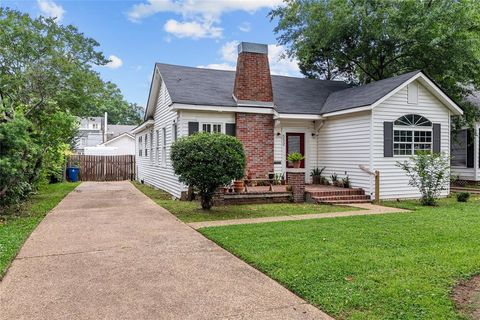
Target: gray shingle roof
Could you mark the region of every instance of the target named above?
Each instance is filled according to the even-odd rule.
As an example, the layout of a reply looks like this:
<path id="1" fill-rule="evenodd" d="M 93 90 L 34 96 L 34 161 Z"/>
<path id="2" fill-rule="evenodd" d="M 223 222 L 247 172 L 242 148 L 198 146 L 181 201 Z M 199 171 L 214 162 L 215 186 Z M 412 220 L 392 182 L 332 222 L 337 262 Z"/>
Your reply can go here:
<path id="1" fill-rule="evenodd" d="M 108 125 L 107 140 L 110 140 L 126 132 L 128 133 L 129 132 L 133 130 L 136 126 L 134 125 Z"/>
<path id="2" fill-rule="evenodd" d="M 332 93 L 328 98 L 322 109 L 322 114 L 345 110 L 358 107 L 371 105 L 392 91 L 406 81 L 420 72 L 420 70 L 398 76 L 377 81 L 368 84 L 350 88 Z"/>
<path id="3" fill-rule="evenodd" d="M 328 113 L 372 104 L 420 71 L 416 71 L 399 76 L 375 82 L 370 84 L 352 88 L 347 84 L 341 81 L 332 81 L 291 77 L 272 75 L 274 102 L 278 113 L 319 114 Z M 198 105 L 206 105 L 236 107 L 236 103 L 232 96 L 235 77 L 235 71 L 214 70 L 156 63 L 170 95 L 173 103 L 180 103 Z"/>

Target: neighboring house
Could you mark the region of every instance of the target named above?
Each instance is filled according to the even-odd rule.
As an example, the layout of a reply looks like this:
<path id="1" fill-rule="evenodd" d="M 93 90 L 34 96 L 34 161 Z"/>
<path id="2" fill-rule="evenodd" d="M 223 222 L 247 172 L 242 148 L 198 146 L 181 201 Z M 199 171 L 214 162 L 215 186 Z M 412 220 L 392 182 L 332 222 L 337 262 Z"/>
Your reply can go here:
<path id="1" fill-rule="evenodd" d="M 86 147 L 84 153 L 86 155 L 135 155 L 135 139 L 133 135 L 128 132 L 125 132 L 97 146 L 93 147 Z"/>
<path id="2" fill-rule="evenodd" d="M 479 137 L 480 131 L 480 123 L 476 123 L 475 130 L 475 134 L 466 128 L 457 132 L 456 136 L 452 136 L 451 157 L 451 168 L 452 176 L 461 180 L 466 180 L 472 182 L 480 182 L 480 141 Z M 480 108 L 480 93 L 475 93 L 466 99 L 478 108 Z"/>
<path id="3" fill-rule="evenodd" d="M 187 189 L 174 174 L 170 158 L 170 146 L 176 139 L 199 131 L 218 132 L 236 136 L 243 144 L 247 155 L 246 173 L 256 178 L 265 178 L 270 172 L 285 173 L 289 164 L 286 160 L 287 154 L 297 151 L 305 155 L 302 165 L 306 171 L 306 182 L 310 182 L 309 170 L 326 166 L 324 174 L 328 177 L 335 172 L 340 177 L 349 176 L 353 187 L 363 188 L 367 194 L 374 194 L 374 178 L 359 166 L 381 171 L 381 198 L 410 198 L 419 196 L 418 190 L 408 185 L 409 179 L 395 163 L 409 158 L 417 150 L 430 150 L 436 152 L 450 153 L 450 116 L 463 114 L 461 109 L 436 85 L 422 72 L 418 71 L 356 87 L 350 87 L 342 82 L 270 75 L 266 45 L 247 43 L 240 44 L 236 71 L 222 71 L 171 65 L 157 63 L 155 67 L 145 114 L 145 122 L 132 131 L 136 137 L 136 148 L 137 178 L 149 184 L 167 191 L 177 198 Z"/>
<path id="4" fill-rule="evenodd" d="M 81 118 L 77 138 L 77 144 L 74 151 L 78 154 L 93 155 L 135 155 L 135 143 L 133 135 L 130 132 L 137 126 L 131 125 L 108 125 L 107 120 L 108 116 L 106 112 L 104 117 L 91 117 Z"/>
<path id="5" fill-rule="evenodd" d="M 104 142 L 105 140 L 105 131 L 106 117 L 86 117 L 79 120 L 79 127 L 76 139 L 76 145 L 74 149 L 75 153 L 79 154 L 83 154 L 86 147 L 93 147 Z"/>

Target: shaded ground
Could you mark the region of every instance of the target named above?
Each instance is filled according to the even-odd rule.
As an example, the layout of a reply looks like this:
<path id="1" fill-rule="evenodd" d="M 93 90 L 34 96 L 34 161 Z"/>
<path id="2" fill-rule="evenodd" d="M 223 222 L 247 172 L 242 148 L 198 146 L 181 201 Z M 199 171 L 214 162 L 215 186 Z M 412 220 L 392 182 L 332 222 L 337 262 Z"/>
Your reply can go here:
<path id="1" fill-rule="evenodd" d="M 84 182 L 52 211 L 43 220 L 24 245 L 0 285 L 0 319 L 196 319 L 330 319 L 326 315 L 260 272 L 221 248 L 192 229 L 158 206 L 128 182 L 114 182 L 102 183 Z"/>
<path id="2" fill-rule="evenodd" d="M 480 319 L 480 274 L 467 281 L 464 281 L 458 284 L 453 291 L 452 297 L 459 312 L 472 319 Z"/>

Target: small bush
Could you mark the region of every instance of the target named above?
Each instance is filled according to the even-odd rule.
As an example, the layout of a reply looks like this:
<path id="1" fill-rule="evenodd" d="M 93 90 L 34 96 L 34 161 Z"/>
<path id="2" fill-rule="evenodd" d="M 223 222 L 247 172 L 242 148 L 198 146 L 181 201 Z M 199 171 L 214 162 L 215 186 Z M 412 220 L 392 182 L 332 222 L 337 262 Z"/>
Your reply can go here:
<path id="1" fill-rule="evenodd" d="M 230 184 L 232 180 L 242 178 L 244 174 L 245 162 L 245 155 L 242 143 L 234 137 L 222 134 L 199 133 L 180 139 L 171 146 L 171 157 L 175 173 L 179 176 L 180 181 L 198 190 L 201 198 L 201 204 L 203 209 L 210 209 L 213 203 L 213 196 L 216 190 L 221 186 Z"/>
<path id="2" fill-rule="evenodd" d="M 468 192 L 459 192 L 461 193 L 457 193 L 457 201 L 460 202 L 467 202 L 469 199 L 471 194 Z"/>
<path id="3" fill-rule="evenodd" d="M 418 188 L 422 196 L 421 200 L 422 204 L 431 206 L 435 205 L 442 191 L 448 187 L 450 180 L 450 159 L 447 155 L 438 153 L 420 153 L 410 158 L 409 161 L 397 162 L 397 166 L 404 170 L 406 174 L 410 179 L 409 184 L 414 187 Z"/>
<path id="4" fill-rule="evenodd" d="M 351 187 L 351 183 L 348 175 L 344 178 L 342 178 L 343 187 L 345 188 L 349 188 Z"/>

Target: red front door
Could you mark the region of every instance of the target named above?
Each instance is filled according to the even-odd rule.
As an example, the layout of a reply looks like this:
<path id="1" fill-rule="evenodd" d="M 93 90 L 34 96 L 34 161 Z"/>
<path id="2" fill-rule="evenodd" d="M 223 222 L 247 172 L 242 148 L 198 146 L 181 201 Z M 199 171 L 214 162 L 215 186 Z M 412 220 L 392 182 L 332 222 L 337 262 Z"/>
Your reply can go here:
<path id="1" fill-rule="evenodd" d="M 288 158 L 288 154 L 290 154 L 294 152 L 298 152 L 305 156 L 304 144 L 304 140 L 305 134 L 303 133 L 286 133 L 286 157 Z M 305 168 L 305 160 L 301 160 L 301 168 Z M 288 162 L 287 158 L 287 167 L 292 169 L 293 165 L 292 164 Z"/>

